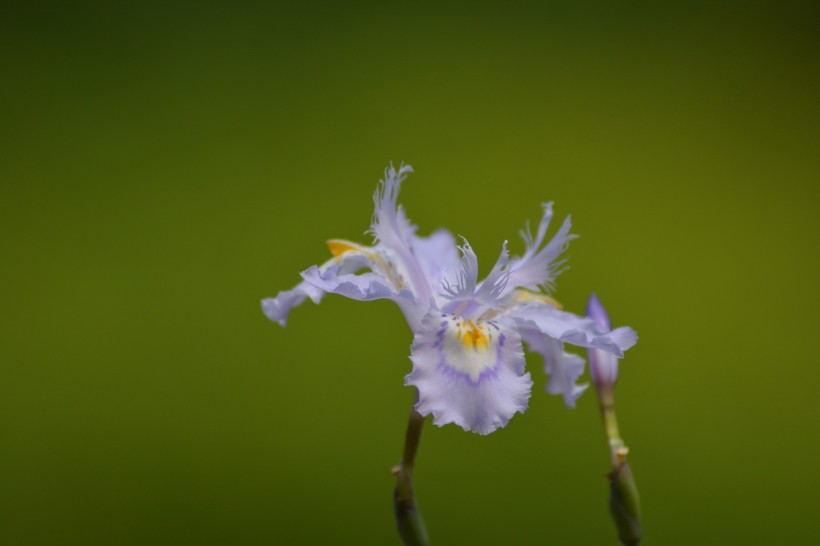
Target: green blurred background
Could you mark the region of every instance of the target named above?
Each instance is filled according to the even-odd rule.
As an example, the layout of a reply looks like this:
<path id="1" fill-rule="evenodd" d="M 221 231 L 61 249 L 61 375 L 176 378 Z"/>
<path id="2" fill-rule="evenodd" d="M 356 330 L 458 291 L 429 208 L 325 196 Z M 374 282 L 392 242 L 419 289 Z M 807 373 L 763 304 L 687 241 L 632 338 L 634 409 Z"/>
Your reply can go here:
<path id="1" fill-rule="evenodd" d="M 517 230 L 540 213 L 539 201 L 555 200 L 558 217 L 571 212 L 578 234 L 555 296 L 571 310 L 582 313 L 588 292 L 597 291 L 616 323 L 634 326 L 642 338 L 623 363 L 618 395 L 619 418 L 642 495 L 647 545 L 820 544 L 820 410 L 817 403 L 818 265 L 820 142 L 818 3 L 479 3 L 451 5 L 404 3 L 227 3 L 80 5 L 5 2 L 0 16 L 2 121 L 0 151 L 3 316 L 0 361 L 0 543 L 14 545 L 399 544 L 392 517 L 390 468 L 399 458 L 412 391 L 402 386 L 411 336 L 398 310 L 389 302 L 361 303 L 334 297 L 296 309 L 284 331 L 263 316 L 258 301 L 298 282 L 298 272 L 326 259 L 325 239 L 337 237 L 366 241 L 375 184 L 390 159 L 415 166 L 401 199 L 423 234 L 442 225 L 469 238 L 487 272 L 505 238 L 520 252 Z M 529 411 L 486 438 L 453 427 L 424 429 L 415 485 L 434 545 L 617 545 L 606 507 L 608 455 L 595 400 L 588 392 L 573 412 L 544 392 L 539 360 L 527 359 L 536 381 Z"/>

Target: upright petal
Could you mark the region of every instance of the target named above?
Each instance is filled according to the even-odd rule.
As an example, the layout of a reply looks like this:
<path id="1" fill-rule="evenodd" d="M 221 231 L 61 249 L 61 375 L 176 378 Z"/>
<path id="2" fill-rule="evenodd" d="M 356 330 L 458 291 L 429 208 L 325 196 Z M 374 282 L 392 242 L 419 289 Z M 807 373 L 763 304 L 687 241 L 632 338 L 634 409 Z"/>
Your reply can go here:
<path id="1" fill-rule="evenodd" d="M 392 165 L 385 170 L 385 178 L 381 180 L 374 194 L 374 213 L 370 231 L 375 237 L 376 241 L 393 255 L 399 263 L 401 271 L 406 272 L 412 290 L 422 304 L 427 305 L 431 297 L 431 291 L 426 278 L 410 246 L 410 240 L 416 228 L 408 221 L 403 209 L 397 202 L 402 182 L 406 179 L 407 173 L 413 172 L 412 167 L 402 164 L 397 172 Z"/>
<path id="2" fill-rule="evenodd" d="M 521 232 L 526 244 L 526 252 L 521 258 L 514 260 L 510 266 L 510 277 L 507 285 L 508 291 L 518 287 L 536 291 L 540 288 L 551 289 L 558 274 L 562 271 L 561 267 L 565 261 L 556 261 L 562 252 L 566 250 L 570 241 L 578 236 L 569 233 L 571 228 L 571 218 L 567 216 L 558 231 L 546 245 L 542 247 L 550 222 L 553 216 L 552 202 L 543 204 L 544 210 L 535 238 L 531 233 L 528 224 L 526 229 Z"/>
<path id="3" fill-rule="evenodd" d="M 459 263 L 458 270 L 452 283 L 449 279 L 445 279 L 445 283 L 442 287 L 444 297 L 450 300 L 455 301 L 469 299 L 474 297 L 477 285 L 478 269 L 477 257 L 466 238 L 462 236 L 463 244 L 458 247 L 461 252 L 461 258 Z"/>
<path id="4" fill-rule="evenodd" d="M 454 284 L 460 268 L 460 261 L 458 248 L 454 237 L 447 229 L 438 229 L 428 237 L 420 237 L 413 234 L 410 238 L 411 248 L 422 270 L 435 297 L 445 284 Z"/>
<path id="5" fill-rule="evenodd" d="M 588 388 L 589 384 L 579 385 L 575 383 L 583 373 L 584 367 L 584 359 L 579 356 L 564 351 L 564 344 L 542 333 L 536 329 L 523 329 L 519 332 L 531 351 L 539 353 L 544 359 L 545 372 L 550 376 L 545 388 L 549 394 L 561 394 L 567 407 L 574 408 L 577 398 Z"/>
<path id="6" fill-rule="evenodd" d="M 601 302 L 593 292 L 588 299 L 586 314 L 589 318 L 593 319 L 600 329 L 605 330 L 610 330 L 610 321 L 607 313 Z"/>
<path id="7" fill-rule="evenodd" d="M 524 303 L 508 311 L 507 315 L 514 320 L 520 329 L 536 329 L 554 339 L 582 347 L 602 349 L 619 357 L 623 357 L 623 352 L 633 346 L 637 341 L 637 335 L 630 327 L 621 327 L 611 331 L 600 328 L 593 319 L 579 316 L 557 309 L 551 305 L 540 303 Z"/>
<path id="8" fill-rule="evenodd" d="M 452 422 L 467 430 L 484 435 L 504 426 L 516 412 L 525 412 L 531 391 L 532 381 L 529 373 L 524 371 L 524 357 L 520 338 L 515 329 L 497 321 L 473 321 L 445 313 L 430 312 L 424 318 L 414 340 L 411 355 L 413 370 L 405 379 L 405 384 L 418 388 L 419 399 L 415 409 L 424 416 L 432 413 L 434 425 L 442 426 Z"/>
<path id="9" fill-rule="evenodd" d="M 491 271 L 476 290 L 476 298 L 484 304 L 488 306 L 494 307 L 499 305 L 501 296 L 504 292 L 508 282 L 510 271 L 508 267 L 509 257 L 509 253 L 507 247 L 508 242 L 504 240 L 501 253 L 496 263 Z"/>

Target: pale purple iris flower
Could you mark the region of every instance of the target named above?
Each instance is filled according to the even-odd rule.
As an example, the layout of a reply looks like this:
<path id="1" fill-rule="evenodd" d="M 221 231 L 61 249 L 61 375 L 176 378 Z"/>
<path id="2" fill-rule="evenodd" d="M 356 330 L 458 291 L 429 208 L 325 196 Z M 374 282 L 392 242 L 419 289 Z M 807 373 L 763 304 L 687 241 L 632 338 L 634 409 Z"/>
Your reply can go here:
<path id="1" fill-rule="evenodd" d="M 557 260 L 575 236 L 570 233 L 571 224 L 569 216 L 548 242 L 545 238 L 553 214 L 552 203 L 543 204 L 543 214 L 534 237 L 528 228 L 521 232 L 527 246 L 522 257 L 510 257 L 505 240 L 499 257 L 486 279 L 478 281 L 477 257 L 465 238 L 459 247 L 450 231 L 441 229 L 426 237 L 418 236 L 397 200 L 401 184 L 412 169 L 404 164 L 397 170 L 389 166 L 374 195 L 375 208 L 370 231 L 376 240 L 371 247 L 342 240 L 328 241 L 333 258 L 321 265 L 311 267 L 301 273 L 303 281 L 293 289 L 261 301 L 264 314 L 284 327 L 290 309 L 309 298 L 317 304 L 327 292 L 358 300 L 390 299 L 399 306 L 415 336 L 411 349 L 412 371 L 405 378 L 405 384 L 419 389 L 415 409 L 424 416 L 432 414 L 436 426 L 454 423 L 466 430 L 486 435 L 507 424 L 514 414 L 526 411 L 533 383 L 525 365 L 522 341 L 543 357 L 549 378 L 547 392 L 562 395 L 567 406 L 573 408 L 576 400 L 587 387 L 576 383 L 584 368 L 584 359 L 564 351 L 564 343 L 597 349 L 619 357 L 637 342 L 637 335 L 629 327 L 601 327 L 595 320 L 564 312 L 556 301 L 547 295 L 565 260 Z"/>

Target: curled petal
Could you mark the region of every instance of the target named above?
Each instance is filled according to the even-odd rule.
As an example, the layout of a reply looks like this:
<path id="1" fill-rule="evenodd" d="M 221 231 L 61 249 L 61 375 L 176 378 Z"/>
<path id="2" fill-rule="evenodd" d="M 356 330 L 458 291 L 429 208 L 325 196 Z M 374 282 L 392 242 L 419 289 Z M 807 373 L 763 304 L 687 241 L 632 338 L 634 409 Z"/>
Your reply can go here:
<path id="1" fill-rule="evenodd" d="M 405 385 L 417 387 L 419 394 L 416 410 L 423 415 L 433 414 L 433 423 L 440 426 L 453 422 L 466 430 L 484 435 L 506 425 L 514 414 L 526 410 L 531 391 L 532 381 L 529 373 L 524 371 L 524 357 L 520 338 L 513 328 L 496 321 L 471 321 L 447 313 L 430 312 L 424 318 L 414 340 L 411 355 L 414 370 L 405 377 Z"/>
<path id="2" fill-rule="evenodd" d="M 323 269 L 314 266 L 301 273 L 303 280 L 322 291 L 342 295 L 352 299 L 364 301 L 380 299 L 388 299 L 397 303 L 404 314 L 409 324 L 413 327 L 420 321 L 423 315 L 423 311 L 413 293 L 405 288 L 397 288 L 389 282 L 387 278 L 379 273 L 371 272 L 356 274 L 350 271 L 349 261 L 345 259 L 341 263 L 335 264 Z M 350 259 L 358 261 L 364 260 L 361 256 L 351 256 Z"/>
<path id="3" fill-rule="evenodd" d="M 520 333 L 530 350 L 539 353 L 544 358 L 545 372 L 550 376 L 545 388 L 549 394 L 562 394 L 566 407 L 574 408 L 578 397 L 588 388 L 589 384 L 579 385 L 575 383 L 583 373 L 584 367 L 584 360 L 579 356 L 564 351 L 564 344 L 534 329 L 523 329 Z"/>
<path id="4" fill-rule="evenodd" d="M 328 246 L 334 257 L 320 266 L 313 266 L 308 271 L 316 271 L 325 274 L 332 266 L 334 275 L 346 275 L 354 273 L 361 269 L 372 269 L 382 276 L 393 280 L 394 285 L 399 282 L 397 274 L 375 249 L 359 245 L 345 240 L 335 239 L 328 241 Z M 273 321 L 284 327 L 291 309 L 301 304 L 309 297 L 315 304 L 319 304 L 326 291 L 314 283 L 304 280 L 293 289 L 279 292 L 275 298 L 269 298 L 262 300 L 262 310 Z"/>
<path id="5" fill-rule="evenodd" d="M 322 299 L 324 292 L 318 288 L 308 283 L 303 281 L 292 290 L 282 291 L 274 298 L 269 298 L 263 299 L 261 303 L 264 314 L 271 320 L 278 323 L 283 327 L 286 325 L 288 315 L 291 309 L 303 303 L 309 297 L 313 302 L 318 304 Z"/>
<path id="6" fill-rule="evenodd" d="M 525 303 L 509 311 L 508 316 L 514 320 L 520 329 L 536 329 L 554 339 L 582 347 L 595 348 L 614 354 L 618 357 L 622 357 L 624 351 L 632 347 L 637 341 L 637 335 L 630 327 L 622 327 L 609 331 L 599 327 L 593 319 L 579 316 L 557 309 L 551 305 L 539 303 Z"/>

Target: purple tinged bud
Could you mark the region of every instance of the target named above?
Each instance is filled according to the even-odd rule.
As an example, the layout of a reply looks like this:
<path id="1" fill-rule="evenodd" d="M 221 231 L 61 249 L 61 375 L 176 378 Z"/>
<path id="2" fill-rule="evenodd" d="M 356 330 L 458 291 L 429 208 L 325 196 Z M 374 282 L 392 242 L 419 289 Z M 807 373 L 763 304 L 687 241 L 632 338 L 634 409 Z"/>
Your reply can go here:
<path id="1" fill-rule="evenodd" d="M 611 353 L 598 349 L 590 348 L 589 352 L 590 372 L 594 383 L 600 395 L 606 393 L 610 393 L 617 380 L 618 374 L 618 358 Z M 597 328 L 601 329 L 601 333 L 609 332 L 610 328 L 609 318 L 605 309 L 595 294 L 591 294 L 588 300 L 587 309 L 587 316 L 595 322 Z"/>
<path id="2" fill-rule="evenodd" d="M 608 315 L 600 301 L 594 293 L 590 294 L 588 301 L 586 313 L 588 317 L 593 319 L 598 327 L 606 331 L 610 331 L 610 324 Z"/>

